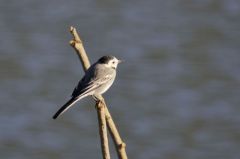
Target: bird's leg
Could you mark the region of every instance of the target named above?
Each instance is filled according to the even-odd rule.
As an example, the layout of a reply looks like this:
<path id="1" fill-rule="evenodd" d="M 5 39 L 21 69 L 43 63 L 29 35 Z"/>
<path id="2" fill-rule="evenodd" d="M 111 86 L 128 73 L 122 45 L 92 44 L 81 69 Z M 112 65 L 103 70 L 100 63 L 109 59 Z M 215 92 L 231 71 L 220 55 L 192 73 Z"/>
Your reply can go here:
<path id="1" fill-rule="evenodd" d="M 93 94 L 95 95 L 92 95 L 95 101 L 98 102 L 104 100 L 102 96 L 98 94 Z"/>
<path id="2" fill-rule="evenodd" d="M 93 97 L 93 99 L 97 102 L 98 102 L 102 99 L 100 95 L 95 94 L 91 96 Z"/>

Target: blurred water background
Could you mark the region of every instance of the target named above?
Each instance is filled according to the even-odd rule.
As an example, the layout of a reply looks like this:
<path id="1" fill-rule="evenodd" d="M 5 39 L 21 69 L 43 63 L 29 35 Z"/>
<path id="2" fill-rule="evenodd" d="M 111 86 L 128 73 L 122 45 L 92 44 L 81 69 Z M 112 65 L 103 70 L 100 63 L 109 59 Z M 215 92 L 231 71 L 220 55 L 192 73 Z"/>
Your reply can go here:
<path id="1" fill-rule="evenodd" d="M 127 145 L 128 158 L 136 159 L 240 159 L 240 28 L 240 0 L 174 0 L 170 1 L 158 0 L 134 0 L 130 1 L 90 0 L 86 1 L 74 0 L 67 1 L 51 0 L 34 1 L 28 0 L 0 0 L 0 33 L 1 37 L 0 46 L 0 100 L 1 104 L 0 119 L 0 159 L 50 159 L 101 158 L 101 153 L 97 122 L 97 117 L 93 100 L 89 98 L 81 101 L 56 121 L 52 120 L 52 116 L 59 107 L 66 102 L 78 81 L 83 75 L 82 67 L 74 51 L 68 43 L 71 38 L 68 28 L 72 25 L 76 27 L 84 41 L 84 45 L 92 63 L 102 55 L 111 54 L 126 61 L 119 66 L 117 79 L 114 85 L 105 95 L 109 108 L 120 131 L 121 136 Z M 112 159 L 117 157 L 114 148 L 111 142 Z"/>

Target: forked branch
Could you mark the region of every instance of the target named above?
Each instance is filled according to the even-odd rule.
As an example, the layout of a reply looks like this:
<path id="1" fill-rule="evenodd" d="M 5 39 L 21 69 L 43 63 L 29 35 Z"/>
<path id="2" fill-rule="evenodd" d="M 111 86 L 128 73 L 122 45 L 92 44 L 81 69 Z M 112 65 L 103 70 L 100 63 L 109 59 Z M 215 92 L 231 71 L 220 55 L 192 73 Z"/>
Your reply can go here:
<path id="1" fill-rule="evenodd" d="M 109 159 L 110 157 L 108 145 L 107 133 L 107 131 L 105 131 L 106 124 L 107 122 L 108 129 L 114 142 L 115 146 L 118 156 L 119 159 L 127 159 L 126 148 L 125 150 L 126 145 L 122 140 L 117 129 L 115 124 L 105 102 L 104 98 L 101 96 L 99 96 L 103 99 L 100 101 L 102 102 L 96 103 L 97 108 L 98 112 L 99 120 L 99 125 L 102 124 L 99 128 L 101 137 L 102 149 L 104 159 L 107 159 L 109 153 Z M 80 60 L 84 70 L 85 71 L 90 67 L 90 63 L 87 55 L 84 48 L 82 41 L 75 28 L 74 27 L 70 27 L 70 32 L 73 36 L 73 40 L 70 41 L 70 45 L 74 48 Z M 101 106 L 98 108 L 99 103 L 102 105 L 103 109 L 102 110 Z M 105 117 L 105 121 L 101 118 L 104 117 Z M 103 134 L 102 136 L 101 134 L 102 132 Z M 104 116 L 103 114 L 104 111 Z M 105 122 L 105 127 L 104 125 Z"/>

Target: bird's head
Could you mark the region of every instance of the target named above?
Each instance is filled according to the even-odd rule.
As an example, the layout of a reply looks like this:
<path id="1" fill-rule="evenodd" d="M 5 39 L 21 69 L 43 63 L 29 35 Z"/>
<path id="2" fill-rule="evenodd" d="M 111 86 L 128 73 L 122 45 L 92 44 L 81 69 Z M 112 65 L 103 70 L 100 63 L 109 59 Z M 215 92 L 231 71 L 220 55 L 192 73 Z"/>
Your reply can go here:
<path id="1" fill-rule="evenodd" d="M 107 67 L 115 69 L 117 68 L 118 64 L 122 62 L 122 61 L 113 56 L 109 55 L 105 56 L 104 56 L 99 59 L 98 62 L 105 65 Z"/>

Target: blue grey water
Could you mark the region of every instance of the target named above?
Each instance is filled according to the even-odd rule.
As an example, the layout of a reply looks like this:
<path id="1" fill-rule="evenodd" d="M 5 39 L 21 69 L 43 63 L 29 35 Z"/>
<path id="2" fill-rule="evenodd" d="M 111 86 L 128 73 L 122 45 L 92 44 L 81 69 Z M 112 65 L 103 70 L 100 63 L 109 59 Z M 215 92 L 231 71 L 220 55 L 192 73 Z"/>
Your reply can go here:
<path id="1" fill-rule="evenodd" d="M 50 159 L 101 158 L 101 151 L 99 141 L 96 113 L 93 100 L 89 98 L 80 101 L 60 118 L 54 121 L 50 118 L 60 106 L 66 102 L 78 81 L 83 75 L 82 67 L 76 54 L 69 44 L 71 37 L 69 30 L 70 25 L 75 26 L 83 39 L 85 48 L 92 62 L 96 61 L 101 55 L 112 54 L 126 62 L 119 66 L 117 79 L 111 89 L 104 95 L 123 139 L 127 145 L 128 158 L 134 159 L 240 159 L 240 153 L 240 0 L 174 0 L 170 1 L 156 0 L 111 1 L 107 0 L 100 1 L 96 0 L 81 1 L 77 0 L 66 1 L 50 0 L 37 1 L 25 0 L 17 1 L 1 0 L 0 7 L 0 106 L 0 159 Z M 112 159 L 117 157 L 114 148 L 111 142 Z"/>

